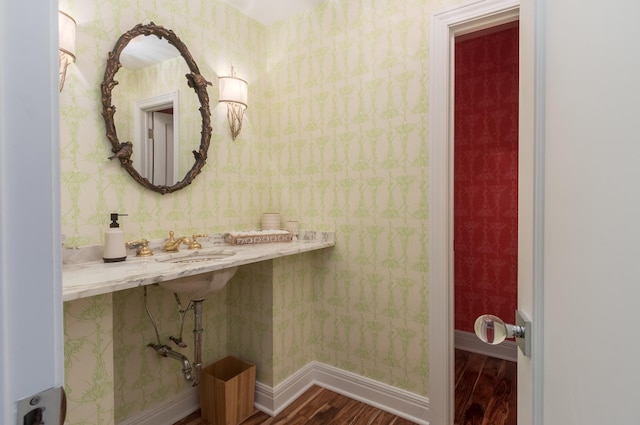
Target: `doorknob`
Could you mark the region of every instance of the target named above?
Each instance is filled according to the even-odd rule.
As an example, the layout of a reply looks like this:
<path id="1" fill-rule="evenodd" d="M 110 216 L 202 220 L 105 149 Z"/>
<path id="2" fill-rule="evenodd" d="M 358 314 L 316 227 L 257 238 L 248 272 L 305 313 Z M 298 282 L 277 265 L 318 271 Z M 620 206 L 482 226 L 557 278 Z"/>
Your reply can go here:
<path id="1" fill-rule="evenodd" d="M 475 333 L 481 341 L 493 345 L 500 344 L 507 338 L 515 337 L 518 346 L 525 356 L 530 356 L 531 350 L 530 343 L 531 323 L 520 311 L 516 311 L 516 325 L 507 324 L 501 319 L 495 315 L 487 314 L 479 316 L 476 320 L 474 326 Z"/>

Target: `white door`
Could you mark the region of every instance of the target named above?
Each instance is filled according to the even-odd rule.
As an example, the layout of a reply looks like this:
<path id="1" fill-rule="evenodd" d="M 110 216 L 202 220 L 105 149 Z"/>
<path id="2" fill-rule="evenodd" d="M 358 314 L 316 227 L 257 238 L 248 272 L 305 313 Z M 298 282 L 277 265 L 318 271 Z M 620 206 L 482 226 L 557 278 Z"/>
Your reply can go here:
<path id="1" fill-rule="evenodd" d="M 178 171 L 179 149 L 178 145 L 179 137 L 179 99 L 178 92 L 174 91 L 160 95 L 137 100 L 135 108 L 135 126 L 134 152 L 139 152 L 133 158 L 134 164 L 144 178 L 148 179 L 152 184 L 172 186 L 179 181 Z"/>
<path id="2" fill-rule="evenodd" d="M 639 341 L 638 337 L 640 294 L 639 260 L 640 256 L 640 133 L 638 127 L 640 112 L 640 27 L 637 20 L 640 15 L 640 2 L 629 0 L 610 2 L 586 2 L 579 0 L 544 0 L 536 10 L 537 22 L 544 31 L 543 57 L 544 107 L 537 126 L 544 141 L 544 309 L 543 348 L 544 363 L 543 422 L 547 424 L 640 424 L 640 404 L 638 400 L 640 384 Z"/>
<path id="3" fill-rule="evenodd" d="M 173 114 L 156 111 L 150 112 L 151 118 L 153 139 L 151 140 L 152 162 L 152 183 L 156 185 L 166 185 L 170 186 L 176 183 L 173 179 L 174 149 L 173 144 Z"/>
<path id="4" fill-rule="evenodd" d="M 2 66 L 0 75 L 0 423 L 8 425 L 23 424 L 17 420 L 17 401 L 63 384 L 63 348 L 60 244 L 58 87 L 57 74 L 57 39 L 58 17 L 57 2 L 5 2 L 0 2 L 0 62 Z M 56 424 L 57 418 L 46 418 L 46 423 Z M 51 413 L 55 406 L 44 406 Z M 34 406 L 41 405 L 35 399 Z"/>

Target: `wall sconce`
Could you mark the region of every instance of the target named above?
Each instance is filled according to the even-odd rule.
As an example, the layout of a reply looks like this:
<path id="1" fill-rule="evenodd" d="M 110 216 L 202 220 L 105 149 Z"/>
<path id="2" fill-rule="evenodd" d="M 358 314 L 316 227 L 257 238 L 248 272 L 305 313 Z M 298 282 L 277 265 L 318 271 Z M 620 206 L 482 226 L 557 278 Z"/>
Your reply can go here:
<path id="1" fill-rule="evenodd" d="M 64 84 L 68 65 L 75 61 L 76 27 L 76 23 L 74 19 L 66 13 L 59 11 L 59 90 L 62 91 Z"/>
<path id="2" fill-rule="evenodd" d="M 235 140 L 241 129 L 244 112 L 247 108 L 248 90 L 248 84 L 246 81 L 236 77 L 232 67 L 232 76 L 219 77 L 219 103 L 227 103 L 227 116 L 230 128 L 232 139 Z"/>

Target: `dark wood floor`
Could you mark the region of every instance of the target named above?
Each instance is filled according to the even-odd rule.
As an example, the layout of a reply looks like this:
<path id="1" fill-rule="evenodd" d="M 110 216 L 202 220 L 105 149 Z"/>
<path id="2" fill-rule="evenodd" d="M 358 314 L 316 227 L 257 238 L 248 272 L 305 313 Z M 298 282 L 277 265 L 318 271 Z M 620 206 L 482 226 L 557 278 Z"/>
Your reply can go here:
<path id="1" fill-rule="evenodd" d="M 410 425 L 414 423 L 363 403 L 349 398 L 318 386 L 313 386 L 275 417 L 271 417 L 264 413 L 256 410 L 254 414 L 241 423 L 241 425 L 254 425 L 258 424 L 273 425 L 299 425 L 303 424 L 334 425 L 350 424 L 357 425 Z M 200 417 L 200 411 L 196 411 L 174 425 L 209 425 L 209 423 Z"/>
<path id="2" fill-rule="evenodd" d="M 455 425 L 516 425 L 516 363 L 484 356 L 456 349 L 455 358 Z M 414 423 L 318 386 L 313 386 L 274 418 L 257 410 L 240 425 L 295 425 L 308 424 L 329 425 L 358 424 L 379 425 L 410 425 Z M 211 425 L 202 419 L 198 410 L 174 425 Z"/>
<path id="3" fill-rule="evenodd" d="M 414 423 L 404 419 L 321 387 L 314 385 L 285 409 L 277 417 L 272 417 L 257 410 L 249 417 L 243 421 L 241 425 L 254 425 L 258 424 L 273 425 L 297 425 L 306 424 L 329 425 L 351 424 L 356 425 L 410 425 Z M 198 410 L 174 425 L 209 425 L 209 423 L 200 417 L 200 411 Z"/>
<path id="4" fill-rule="evenodd" d="M 455 357 L 455 425 L 516 425 L 517 421 L 516 409 L 517 401 L 517 366 L 515 362 L 506 361 L 460 350 L 456 350 Z"/>

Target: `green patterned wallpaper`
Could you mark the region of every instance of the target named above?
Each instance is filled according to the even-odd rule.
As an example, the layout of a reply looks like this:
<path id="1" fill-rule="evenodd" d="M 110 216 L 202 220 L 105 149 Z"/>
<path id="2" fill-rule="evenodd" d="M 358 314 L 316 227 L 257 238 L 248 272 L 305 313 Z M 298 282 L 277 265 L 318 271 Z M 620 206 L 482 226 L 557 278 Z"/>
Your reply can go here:
<path id="1" fill-rule="evenodd" d="M 272 107 L 264 131 L 271 143 L 274 167 L 282 171 L 274 179 L 273 187 L 280 197 L 280 210 L 289 216 L 299 216 L 306 226 L 336 229 L 336 254 L 316 290 L 315 314 L 316 348 L 314 356 L 319 361 L 423 395 L 428 394 L 428 342 L 427 175 L 429 15 L 452 1 L 403 0 L 373 1 L 327 1 L 314 11 L 269 27 L 269 91 Z"/>
<path id="2" fill-rule="evenodd" d="M 273 386 L 273 341 L 274 335 L 272 323 L 273 319 L 273 272 L 272 261 L 266 261 L 239 268 L 233 281 L 226 286 L 227 298 L 227 344 L 228 354 L 232 354 L 256 364 L 256 380 L 267 385 Z"/>
<path id="3" fill-rule="evenodd" d="M 319 342 L 316 338 L 316 323 L 314 309 L 316 299 L 315 288 L 321 285 L 320 272 L 331 260 L 331 252 L 321 252 L 315 254 L 298 256 L 274 260 L 274 281 L 273 308 L 273 331 L 275 335 L 273 346 L 273 365 L 274 383 L 280 383 L 313 360 Z"/>
<path id="4" fill-rule="evenodd" d="M 166 0 L 60 0 L 60 8 L 70 12 L 78 20 L 78 60 L 70 69 L 61 99 L 61 227 L 68 247 L 101 245 L 109 211 L 130 214 L 120 220 L 127 238 L 161 238 L 171 229 L 180 234 L 257 228 L 261 211 L 280 211 L 285 219 L 300 219 L 302 229 L 336 230 L 336 247 L 329 253 L 302 255 L 241 268 L 224 291 L 205 303 L 206 357 L 209 361 L 234 353 L 257 363 L 258 381 L 274 387 L 313 359 L 422 395 L 428 395 L 427 175 L 429 15 L 460 0 L 330 0 L 311 11 L 265 28 L 218 0 L 191 0 L 178 3 Z M 111 149 L 104 135 L 99 89 L 107 53 L 119 35 L 137 23 L 150 21 L 170 27 L 188 45 L 204 76 L 214 83 L 233 66 L 249 83 L 249 105 L 241 134 L 235 142 L 230 139 L 224 106 L 217 104 L 217 84 L 209 89 L 214 130 L 208 163 L 193 184 L 180 192 L 164 196 L 141 189 L 116 163 L 107 161 Z M 144 346 L 156 338 L 142 306 L 142 289 L 118 292 L 104 299 L 105 316 L 94 314 L 94 299 L 69 302 L 65 307 L 67 382 L 72 408 L 79 412 L 92 400 L 111 419 L 89 420 L 74 412 L 68 423 L 112 424 L 145 410 L 186 388 L 176 361 L 158 358 Z M 166 336 L 176 328 L 175 300 L 155 286 L 148 291 Z M 102 333 L 113 340 L 113 358 L 97 357 L 91 350 L 100 345 Z M 95 393 L 103 384 L 113 392 Z"/>
<path id="5" fill-rule="evenodd" d="M 112 425 L 114 416 L 114 361 L 112 339 L 113 325 L 111 296 L 106 295 L 64 303 L 65 367 L 65 388 L 68 400 L 66 424 L 81 424 Z"/>

